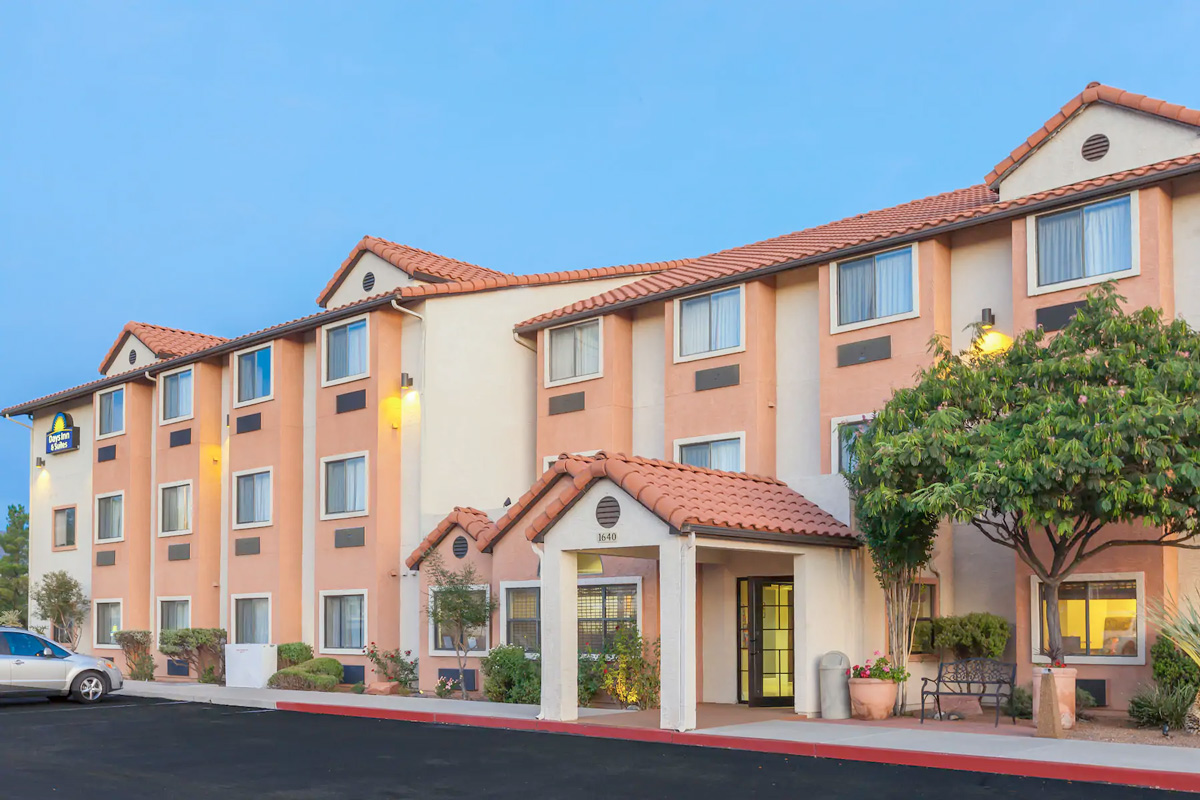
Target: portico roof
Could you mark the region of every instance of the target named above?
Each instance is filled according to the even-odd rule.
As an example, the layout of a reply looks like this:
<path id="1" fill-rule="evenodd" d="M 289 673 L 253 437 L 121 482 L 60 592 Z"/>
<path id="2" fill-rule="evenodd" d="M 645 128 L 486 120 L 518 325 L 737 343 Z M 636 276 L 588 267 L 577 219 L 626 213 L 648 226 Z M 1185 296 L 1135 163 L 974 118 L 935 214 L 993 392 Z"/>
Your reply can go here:
<path id="1" fill-rule="evenodd" d="M 495 529 L 493 522 L 485 512 L 469 507 L 455 507 L 427 536 L 406 560 L 406 565 L 411 569 L 416 569 L 424 558 L 456 528 L 460 528 L 469 536 L 478 542 L 482 536 L 488 534 Z"/>
<path id="2" fill-rule="evenodd" d="M 561 455 L 519 500 L 489 529 L 482 532 L 476 543 L 486 553 L 513 528 L 521 528 L 529 540 L 538 540 L 568 508 L 597 482 L 607 478 L 677 531 L 732 535 L 788 537 L 844 546 L 858 543 L 851 529 L 778 479 L 744 473 L 711 470 L 667 461 L 600 452 L 593 456 Z M 552 499 L 531 519 L 526 518 L 539 501 L 547 497 Z"/>

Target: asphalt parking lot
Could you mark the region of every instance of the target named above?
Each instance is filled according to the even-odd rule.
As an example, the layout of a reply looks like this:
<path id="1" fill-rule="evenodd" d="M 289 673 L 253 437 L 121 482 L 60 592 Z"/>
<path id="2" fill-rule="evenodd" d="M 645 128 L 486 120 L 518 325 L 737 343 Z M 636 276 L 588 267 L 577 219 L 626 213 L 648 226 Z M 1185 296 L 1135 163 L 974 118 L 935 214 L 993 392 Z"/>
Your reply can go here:
<path id="1" fill-rule="evenodd" d="M 614 740 L 269 711 L 115 696 L 95 706 L 43 701 L 0 702 L 0 798 L 224 798 L 491 798 L 740 798 L 930 798 L 962 800 L 977 798 L 1166 798 L 1172 793 L 1105 786 Z"/>

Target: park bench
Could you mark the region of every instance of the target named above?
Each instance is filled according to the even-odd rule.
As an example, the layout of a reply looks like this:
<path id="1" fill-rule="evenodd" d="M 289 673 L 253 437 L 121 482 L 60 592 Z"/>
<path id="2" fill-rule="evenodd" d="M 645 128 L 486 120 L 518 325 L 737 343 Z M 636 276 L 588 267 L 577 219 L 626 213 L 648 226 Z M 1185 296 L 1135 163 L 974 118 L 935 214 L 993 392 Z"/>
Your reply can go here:
<path id="1" fill-rule="evenodd" d="M 1003 700 L 1011 700 L 1015 685 L 1016 665 L 1004 663 L 988 658 L 972 658 L 951 662 L 939 663 L 937 679 L 923 678 L 921 690 L 921 724 L 925 719 L 926 701 L 933 698 L 939 719 L 941 715 L 941 697 L 975 697 L 981 701 L 986 697 L 995 700 L 995 723 L 998 728 Z M 1013 723 L 1016 723 L 1015 709 L 1010 701 Z"/>

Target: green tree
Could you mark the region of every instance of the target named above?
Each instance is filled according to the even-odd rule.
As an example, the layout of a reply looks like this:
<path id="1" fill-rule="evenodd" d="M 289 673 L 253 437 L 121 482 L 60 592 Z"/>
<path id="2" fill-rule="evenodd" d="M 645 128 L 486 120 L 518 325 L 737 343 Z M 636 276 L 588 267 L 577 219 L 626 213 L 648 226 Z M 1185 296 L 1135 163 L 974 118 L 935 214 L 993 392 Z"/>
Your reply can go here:
<path id="1" fill-rule="evenodd" d="M 68 636 L 70 649 L 76 650 L 84 628 L 83 624 L 89 610 L 89 599 L 83 591 L 80 583 L 65 571 L 53 571 L 45 574 L 30 592 L 30 597 L 39 618 L 46 620 Z"/>
<path id="2" fill-rule="evenodd" d="M 0 537 L 0 552 L 4 552 L 0 559 L 0 613 L 7 611 L 16 611 L 24 624 L 28 621 L 28 544 L 29 540 L 28 515 L 23 505 L 8 505 L 6 526 Z"/>
<path id="3" fill-rule="evenodd" d="M 483 582 L 472 564 L 466 563 L 457 571 L 445 567 L 436 551 L 424 561 L 430 589 L 427 607 L 428 616 L 441 635 L 451 637 L 459 666 L 459 680 L 462 698 L 467 699 L 465 679 L 466 661 L 469 650 L 469 638 L 481 630 L 486 631 L 497 605 L 488 592 L 479 588 Z"/>
<path id="4" fill-rule="evenodd" d="M 977 341 L 966 352 L 954 355 L 938 337 L 930 344 L 935 362 L 917 376 L 916 386 L 896 391 L 856 446 L 860 507 L 879 517 L 907 504 L 942 519 L 947 516 L 970 523 L 991 541 L 1013 550 L 1042 582 L 1046 596 L 1049 657 L 1063 657 L 1058 595 L 1061 584 L 1082 564 L 1102 552 L 1121 547 L 1170 546 L 1200 549 L 1197 509 L 1200 503 L 1200 336 L 1182 321 L 1165 322 L 1157 309 L 1123 312 L 1113 283 L 1095 288 L 1063 331 L 1049 335 L 1039 327 L 1019 335 L 1008 350 L 988 354 Z M 1145 523 L 1143 535 L 1121 535 L 1105 529 L 1117 523 Z"/>

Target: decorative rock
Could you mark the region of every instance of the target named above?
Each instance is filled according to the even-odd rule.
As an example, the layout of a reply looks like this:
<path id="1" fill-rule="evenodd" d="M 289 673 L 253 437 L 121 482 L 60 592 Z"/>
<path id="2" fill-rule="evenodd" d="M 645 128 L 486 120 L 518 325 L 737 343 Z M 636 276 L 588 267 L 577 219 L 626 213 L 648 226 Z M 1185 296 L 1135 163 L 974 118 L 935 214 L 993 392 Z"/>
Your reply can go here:
<path id="1" fill-rule="evenodd" d="M 399 682 L 373 682 L 368 685 L 365 691 L 366 695 L 387 695 L 396 694 L 399 686 Z"/>

